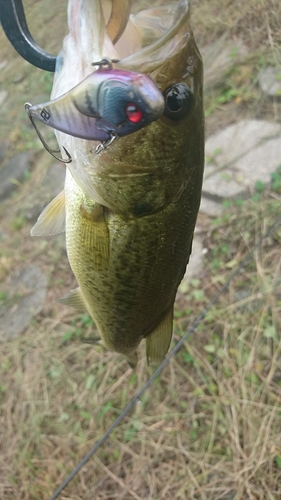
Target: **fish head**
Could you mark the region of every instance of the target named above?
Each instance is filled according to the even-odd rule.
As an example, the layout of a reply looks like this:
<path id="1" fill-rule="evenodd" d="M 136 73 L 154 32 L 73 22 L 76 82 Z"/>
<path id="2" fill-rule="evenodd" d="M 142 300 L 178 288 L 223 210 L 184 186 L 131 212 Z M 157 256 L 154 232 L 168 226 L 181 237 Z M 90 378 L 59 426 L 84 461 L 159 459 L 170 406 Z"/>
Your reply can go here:
<path id="1" fill-rule="evenodd" d="M 115 46 L 107 31 L 107 19 L 111 2 L 96 0 L 69 0 L 69 21 L 70 31 L 58 60 L 52 95 L 52 99 L 68 91 L 88 76 L 93 70 L 92 62 L 106 58 L 119 61 L 112 66 L 117 70 L 133 72 L 144 75 L 135 79 L 131 88 L 117 87 L 105 81 L 100 88 L 100 98 L 104 114 L 120 126 L 119 139 L 106 150 L 96 156 L 95 151 L 97 143 L 69 136 L 60 132 L 56 132 L 59 145 L 67 148 L 74 160 L 68 167 L 79 186 L 94 200 L 120 213 L 125 213 L 128 208 L 124 204 L 128 198 L 124 192 L 119 197 L 120 189 L 109 189 L 108 183 L 104 184 L 104 175 L 109 180 L 119 176 L 130 190 L 133 176 L 153 175 L 157 170 L 160 176 L 175 169 L 174 175 L 179 177 L 175 187 L 170 177 L 159 205 L 167 203 L 187 180 L 186 172 L 197 167 L 199 177 L 202 176 L 204 148 L 202 84 L 202 61 L 189 24 L 189 1 L 182 0 L 166 6 L 152 8 L 126 17 L 127 23 Z M 134 122 L 140 120 L 139 107 L 145 103 L 149 102 L 150 112 L 154 101 L 153 93 L 147 92 L 147 79 L 151 79 L 163 95 L 163 100 L 157 107 L 157 112 L 161 108 L 161 117 L 149 125 L 126 137 L 122 137 L 121 128 L 126 134 Z M 120 123 L 120 117 L 114 107 L 119 98 L 124 99 L 123 114 L 129 123 Z M 138 97 L 131 93 L 139 90 Z M 132 95 L 132 102 L 126 100 Z"/>

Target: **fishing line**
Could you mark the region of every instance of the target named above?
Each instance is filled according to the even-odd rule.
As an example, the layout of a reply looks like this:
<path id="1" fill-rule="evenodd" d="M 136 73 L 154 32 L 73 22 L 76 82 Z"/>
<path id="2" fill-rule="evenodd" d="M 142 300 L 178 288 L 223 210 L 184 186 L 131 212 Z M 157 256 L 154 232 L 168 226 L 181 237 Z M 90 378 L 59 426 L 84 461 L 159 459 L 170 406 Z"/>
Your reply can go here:
<path id="1" fill-rule="evenodd" d="M 204 318 L 206 314 L 228 287 L 230 283 L 234 278 L 244 267 L 248 262 L 256 250 L 261 246 L 262 242 L 274 232 L 281 223 L 281 215 L 280 215 L 253 247 L 246 255 L 237 268 L 232 273 L 224 284 L 213 298 L 204 309 L 197 317 L 193 323 L 171 351 L 139 391 L 138 391 L 118 417 L 82 460 L 62 483 L 49 500 L 56 500 L 59 495 L 62 491 L 71 481 L 101 446 L 129 412 L 135 404 L 139 401 L 141 397 L 170 361 L 173 356 L 175 356 L 189 336 L 194 332 L 199 324 Z"/>

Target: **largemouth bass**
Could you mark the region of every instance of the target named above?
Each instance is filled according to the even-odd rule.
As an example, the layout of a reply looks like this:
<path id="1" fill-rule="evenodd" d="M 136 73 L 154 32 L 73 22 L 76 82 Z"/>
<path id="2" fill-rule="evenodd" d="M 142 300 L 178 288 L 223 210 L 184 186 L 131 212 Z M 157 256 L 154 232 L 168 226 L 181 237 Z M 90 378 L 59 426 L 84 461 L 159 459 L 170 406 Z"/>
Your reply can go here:
<path id="1" fill-rule="evenodd" d="M 148 363 L 160 363 L 169 348 L 173 329 L 173 309 L 177 289 L 186 269 L 191 251 L 193 234 L 200 202 L 204 160 L 204 132 L 202 90 L 202 62 L 189 25 L 189 2 L 185 0 L 166 6 L 145 10 L 134 16 L 129 16 L 130 2 L 116 0 L 112 3 L 99 0 L 69 0 L 69 34 L 66 38 L 58 60 L 51 99 L 64 95 L 93 72 L 92 62 L 104 59 L 120 61 L 112 66 L 117 69 L 147 74 L 152 78 L 164 96 L 165 105 L 162 117 L 145 128 L 118 140 L 98 155 L 93 154 L 93 142 L 73 137 L 62 132 L 56 133 L 60 148 L 66 147 L 72 157 L 72 163 L 67 165 L 65 189 L 42 213 L 32 231 L 33 235 L 53 234 L 65 229 L 68 258 L 79 287 L 59 301 L 87 312 L 93 317 L 99 331 L 101 344 L 112 351 L 123 354 L 132 366 L 136 364 L 138 344 L 145 338 Z M 118 14 L 112 15 L 114 8 Z"/>

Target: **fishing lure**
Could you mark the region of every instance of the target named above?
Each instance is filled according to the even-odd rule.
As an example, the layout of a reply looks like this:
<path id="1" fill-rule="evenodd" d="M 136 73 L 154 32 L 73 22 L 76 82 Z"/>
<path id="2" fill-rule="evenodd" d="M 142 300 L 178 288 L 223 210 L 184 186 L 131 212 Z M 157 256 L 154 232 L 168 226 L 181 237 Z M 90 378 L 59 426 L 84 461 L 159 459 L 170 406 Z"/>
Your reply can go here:
<path id="1" fill-rule="evenodd" d="M 96 153 L 107 148 L 115 139 L 132 133 L 146 126 L 160 117 L 164 110 L 164 97 L 152 79 L 146 75 L 124 70 L 113 69 L 111 61 L 104 59 L 94 64 L 100 67 L 84 80 L 68 92 L 54 100 L 38 105 L 25 104 L 25 108 L 36 131 L 45 148 L 57 159 L 66 163 L 71 162 L 71 157 L 68 151 L 64 148 L 69 159 L 58 158 L 48 146 L 36 126 L 34 120 L 38 120 L 49 126 L 72 136 L 87 140 L 102 141 L 96 148 Z"/>

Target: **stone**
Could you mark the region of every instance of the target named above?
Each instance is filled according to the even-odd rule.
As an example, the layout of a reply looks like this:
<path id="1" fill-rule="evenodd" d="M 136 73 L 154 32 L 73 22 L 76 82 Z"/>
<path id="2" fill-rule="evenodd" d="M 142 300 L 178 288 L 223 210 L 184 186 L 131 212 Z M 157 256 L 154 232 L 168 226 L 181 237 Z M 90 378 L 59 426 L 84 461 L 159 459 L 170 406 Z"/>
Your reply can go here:
<path id="1" fill-rule="evenodd" d="M 281 163 L 281 125 L 261 120 L 243 120 L 209 137 L 206 143 L 206 162 L 202 192 L 203 196 L 201 207 L 201 211 L 213 215 L 219 215 L 219 205 L 222 200 L 237 197 L 242 197 L 246 195 L 248 189 L 254 189 L 257 180 L 270 184 L 271 175 Z M 210 201 L 217 202 L 217 205 L 210 205 Z"/>
<path id="2" fill-rule="evenodd" d="M 220 84 L 223 81 L 224 77 L 232 67 L 245 58 L 248 52 L 246 47 L 241 40 L 228 40 L 224 34 L 223 36 L 212 44 L 202 48 L 200 50 L 203 59 L 204 69 L 204 87 L 205 91 Z"/>
<path id="3" fill-rule="evenodd" d="M 7 144 L 5 142 L 1 142 L 0 145 L 0 163 L 2 163 L 5 159 L 7 151 Z"/>
<path id="4" fill-rule="evenodd" d="M 204 179 L 202 191 L 206 198 L 210 198 L 217 201 L 221 201 L 227 198 L 236 197 L 241 195 L 245 189 L 245 187 L 237 182 L 234 178 L 232 170 L 228 169 L 224 169 L 223 171 L 217 172 L 205 180 Z"/>
<path id="5" fill-rule="evenodd" d="M 267 96 L 271 98 L 276 97 L 281 99 L 281 67 L 275 67 L 269 66 L 262 70 L 259 74 L 258 78 L 259 84 L 262 90 Z"/>
<path id="6" fill-rule="evenodd" d="M 43 179 L 42 186 L 46 191 L 48 191 L 49 195 L 55 197 L 64 187 L 65 175 L 66 171 L 65 166 L 58 163 L 57 163 L 52 166 L 49 169 L 46 174 L 45 178 Z"/>
<path id="7" fill-rule="evenodd" d="M 237 159 L 244 155 L 268 139 L 270 139 L 281 135 L 281 125 L 263 120 L 242 120 L 232 125 L 231 125 L 211 136 L 207 139 L 205 147 L 206 161 L 205 175 L 208 175 L 210 169 L 210 165 L 215 166 L 219 168 L 227 166 Z"/>
<path id="8" fill-rule="evenodd" d="M 2 242 L 6 240 L 7 238 L 7 232 L 6 234 L 0 226 L 0 242 Z"/>
<path id="9" fill-rule="evenodd" d="M 203 267 L 203 245 L 202 240 L 199 235 L 194 234 L 194 237 L 192 247 L 192 251 L 187 269 L 183 279 L 186 283 L 192 280 L 193 278 L 198 277 L 198 275 Z"/>
<path id="10" fill-rule="evenodd" d="M 257 147 L 235 162 L 230 168 L 239 181 L 241 188 L 250 188 L 255 186 L 256 181 L 262 181 L 264 184 L 269 185 L 271 181 L 271 175 L 281 164 L 281 136 L 278 138 L 272 139 Z"/>
<path id="11" fill-rule="evenodd" d="M 25 216 L 31 223 L 35 223 L 43 210 L 64 188 L 65 172 L 65 168 L 58 164 L 55 164 L 49 168 L 43 180 L 41 185 L 37 187 L 36 192 L 30 192 L 30 194 L 25 201 L 21 208 L 21 213 L 23 212 Z"/>
<path id="12" fill-rule="evenodd" d="M 217 217 L 221 216 L 223 211 L 223 207 L 221 201 L 216 201 L 211 199 L 204 195 L 204 192 L 201 199 L 200 210 L 200 212 L 204 214 L 208 215 L 212 217 Z"/>
<path id="13" fill-rule="evenodd" d="M 34 152 L 30 151 L 26 151 L 18 154 L 12 157 L 3 167 L 0 171 L 0 201 L 3 201 L 11 195 L 12 191 L 16 189 L 18 183 L 22 181 L 24 177 L 24 173 L 30 170 L 32 160 L 34 156 Z"/>
<path id="14" fill-rule="evenodd" d="M 29 326 L 30 320 L 42 310 L 45 302 L 47 290 L 47 279 L 43 271 L 37 266 L 30 266 L 23 269 L 11 278 L 10 283 L 7 283 L 5 291 L 7 294 L 7 298 L 4 304 L 0 306 L 0 342 L 9 341 L 13 340 L 23 333 L 25 329 Z"/>
<path id="15" fill-rule="evenodd" d="M 2 105 L 5 101 L 8 95 L 8 92 L 5 90 L 1 90 L 0 93 L 0 105 Z"/>
<path id="16" fill-rule="evenodd" d="M 4 59 L 4 60 L 0 62 L 0 71 L 4 69 L 7 65 L 8 64 L 8 60 L 6 59 Z"/>

